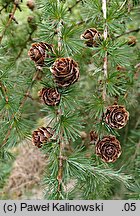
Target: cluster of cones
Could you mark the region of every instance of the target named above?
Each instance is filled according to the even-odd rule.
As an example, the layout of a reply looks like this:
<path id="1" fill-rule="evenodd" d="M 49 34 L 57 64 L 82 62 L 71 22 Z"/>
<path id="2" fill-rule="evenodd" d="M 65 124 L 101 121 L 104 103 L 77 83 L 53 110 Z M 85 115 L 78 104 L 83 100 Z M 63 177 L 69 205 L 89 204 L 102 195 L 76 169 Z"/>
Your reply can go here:
<path id="1" fill-rule="evenodd" d="M 86 30 L 85 31 L 81 36 L 81 39 L 84 40 L 85 40 L 85 45 L 89 47 L 98 47 L 103 41 L 103 34 L 100 33 L 97 29 L 93 28 L 90 28 Z M 134 36 L 129 36 L 126 42 L 127 44 L 127 45 L 131 46 L 135 46 L 137 42 L 137 38 Z"/>
<path id="2" fill-rule="evenodd" d="M 96 143 L 96 154 L 101 157 L 101 159 L 105 162 L 115 162 L 119 157 L 121 154 L 121 147 L 120 143 L 116 138 L 115 136 L 109 135 L 104 136 L 101 140 L 99 139 L 97 134 L 95 131 L 91 131 L 90 134 L 90 138 L 91 142 Z M 108 106 L 105 113 L 104 114 L 104 122 L 111 128 L 116 129 L 120 129 L 124 127 L 126 125 L 129 118 L 129 114 L 125 107 L 120 105 L 115 105 L 111 106 Z M 99 31 L 94 28 L 92 28 L 85 30 L 85 32 L 81 35 L 81 39 L 85 40 L 85 42 L 86 46 L 91 47 L 98 47 L 101 43 L 103 40 L 103 36 Z M 136 38 L 132 36 L 133 37 L 129 36 L 127 44 L 133 47 L 136 43 Z"/>
<path id="3" fill-rule="evenodd" d="M 46 87 L 39 91 L 39 95 L 44 104 L 51 106 L 57 106 L 60 102 L 61 98 L 61 94 L 59 92 L 59 88 L 64 88 L 68 87 L 76 82 L 79 78 L 79 68 L 77 63 L 70 57 L 64 58 L 58 58 L 52 65 L 50 69 L 56 84 L 55 88 Z M 116 138 L 116 137 L 111 135 L 105 136 L 100 140 L 98 140 L 98 135 L 92 130 L 90 134 L 91 142 L 96 142 L 96 154 L 100 156 L 104 162 L 115 162 L 117 158 L 121 155 L 121 147 L 120 143 Z M 123 128 L 126 125 L 129 118 L 129 114 L 125 107 L 120 105 L 115 105 L 111 106 L 108 106 L 104 115 L 104 121 L 110 128 L 119 129 Z M 51 58 L 55 54 L 53 49 L 53 45 L 47 43 L 42 42 L 38 43 L 33 43 L 28 53 L 32 61 L 33 60 L 37 67 L 43 67 L 45 63 L 45 58 Z M 53 136 L 54 132 L 51 127 L 42 127 L 33 132 L 32 139 L 34 144 L 39 148 Z M 86 40 L 85 44 L 90 47 L 98 47 L 103 40 L 103 36 L 94 28 L 90 28 L 85 31 L 81 36 L 81 38 Z"/>
<path id="4" fill-rule="evenodd" d="M 98 136 L 96 132 L 92 131 L 90 133 L 90 138 L 91 142 L 96 143 L 96 154 L 101 157 L 101 159 L 105 162 L 115 162 L 119 157 L 121 154 L 121 147 L 120 143 L 116 138 L 115 136 L 111 135 L 107 135 L 103 137 L 104 138 L 98 140 Z M 129 118 L 129 113 L 125 108 L 124 106 L 118 105 L 114 105 L 112 106 L 108 106 L 104 114 L 103 121 L 111 128 L 116 129 L 120 129 L 124 127 L 126 125 Z"/>
<path id="5" fill-rule="evenodd" d="M 54 81 L 56 85 L 56 87 L 46 87 L 42 89 L 39 91 L 39 95 L 43 103 L 49 106 L 55 106 L 59 105 L 61 98 L 61 94 L 59 93 L 59 89 L 68 87 L 78 81 L 80 73 L 79 74 L 79 69 L 78 65 L 72 58 L 68 57 L 64 58 L 60 58 L 56 59 L 56 60 L 51 67 L 50 70 L 53 76 Z M 29 56 L 34 62 L 37 67 L 43 67 L 45 64 L 45 59 L 47 58 L 51 58 L 54 54 L 53 45 L 47 43 L 42 42 L 38 43 L 33 43 L 28 53 Z M 42 127 L 33 132 L 32 139 L 34 144 L 38 147 L 42 147 L 43 143 L 47 142 L 52 137 L 54 132 L 53 131 L 50 127 Z"/>

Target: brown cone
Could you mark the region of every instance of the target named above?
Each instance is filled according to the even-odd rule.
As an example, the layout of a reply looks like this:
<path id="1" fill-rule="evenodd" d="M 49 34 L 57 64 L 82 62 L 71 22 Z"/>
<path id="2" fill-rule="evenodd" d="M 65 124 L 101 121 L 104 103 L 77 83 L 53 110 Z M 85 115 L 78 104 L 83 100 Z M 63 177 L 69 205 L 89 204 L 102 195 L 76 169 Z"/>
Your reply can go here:
<path id="1" fill-rule="evenodd" d="M 85 44 L 89 47 L 94 47 L 92 46 L 97 47 L 98 47 L 101 41 L 102 41 L 102 37 L 100 33 L 94 28 L 89 28 L 91 29 L 87 29 L 81 36 L 81 39 L 85 39 L 86 40 Z"/>
<path id="2" fill-rule="evenodd" d="M 102 140 L 98 141 L 98 143 L 96 145 L 96 154 L 101 157 L 101 159 L 105 162 L 115 162 L 119 157 L 121 154 L 121 148 L 120 143 L 116 138 L 115 136 L 110 135 L 108 136 L 104 136 Z"/>
<path id="3" fill-rule="evenodd" d="M 44 103 L 47 105 L 51 106 L 55 106 L 59 104 L 60 100 L 60 96 L 61 97 L 59 93 L 56 88 L 43 88 L 39 93 L 39 95 Z"/>
<path id="4" fill-rule="evenodd" d="M 129 35 L 127 44 L 130 46 L 135 46 L 137 42 L 137 38 L 134 36 L 130 36 Z"/>
<path id="5" fill-rule="evenodd" d="M 79 71 L 78 64 L 72 59 L 68 57 L 66 58 L 60 58 L 55 61 L 51 68 L 51 71 L 54 77 L 54 79 L 56 83 L 59 87 L 67 87 L 74 83 L 78 80 L 79 76 Z"/>
<path id="6" fill-rule="evenodd" d="M 90 131 L 90 135 L 89 133 L 90 137 L 90 143 L 95 143 L 98 137 L 97 133 L 94 131 Z"/>
<path id="7" fill-rule="evenodd" d="M 52 129 L 49 127 L 44 128 L 46 127 L 40 127 L 42 128 L 39 128 L 35 131 L 33 132 L 32 136 L 32 140 L 33 144 L 39 148 L 41 148 L 43 144 L 44 143 L 50 140 L 48 139 L 52 137 L 54 133 Z"/>
<path id="8" fill-rule="evenodd" d="M 29 9 L 33 11 L 35 7 L 35 1 L 33 0 L 27 0 L 26 6 L 27 5 Z"/>
<path id="9" fill-rule="evenodd" d="M 28 55 L 31 59 L 32 60 L 34 61 L 36 65 L 41 66 L 45 65 L 44 64 L 44 61 L 46 57 L 50 58 L 51 56 L 46 52 L 52 52 L 53 54 L 53 49 L 51 44 L 43 43 L 45 42 L 41 42 L 39 43 L 33 43 L 32 46 L 28 52 Z"/>
<path id="10" fill-rule="evenodd" d="M 118 105 L 115 105 L 107 107 L 106 113 L 104 115 L 105 122 L 112 128 L 120 129 L 122 128 L 126 125 L 129 118 L 129 112 L 127 111 L 126 110 L 124 106 Z"/>
<path id="11" fill-rule="evenodd" d="M 117 65 L 116 70 L 117 68 L 117 71 L 125 72 L 126 70 L 126 68 L 120 65 Z"/>

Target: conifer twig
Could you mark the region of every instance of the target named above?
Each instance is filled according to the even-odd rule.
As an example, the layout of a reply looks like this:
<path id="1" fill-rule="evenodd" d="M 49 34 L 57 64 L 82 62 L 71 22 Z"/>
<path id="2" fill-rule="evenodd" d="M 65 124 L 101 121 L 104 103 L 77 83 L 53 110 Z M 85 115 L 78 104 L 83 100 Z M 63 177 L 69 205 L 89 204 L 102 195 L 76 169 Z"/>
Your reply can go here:
<path id="1" fill-rule="evenodd" d="M 106 19 L 107 17 L 107 2 L 106 0 L 102 0 L 102 4 L 103 16 L 105 20 L 104 27 L 104 31 L 103 33 L 105 42 L 107 40 L 107 36 L 108 32 Z M 104 61 L 103 64 L 103 69 L 104 77 L 106 80 L 107 76 L 107 66 L 108 62 L 107 57 L 107 51 L 105 51 L 105 55 L 103 61 Z M 103 99 L 105 102 L 106 98 L 106 87 L 104 83 L 103 92 Z"/>
<path id="2" fill-rule="evenodd" d="M 11 14 L 13 15 L 11 16 L 9 16 L 9 18 L 4 30 L 1 36 L 0 37 L 0 43 L 1 43 L 6 31 L 11 23 L 12 21 L 17 8 L 17 6 L 18 5 L 14 4 L 13 9 Z"/>
<path id="3" fill-rule="evenodd" d="M 117 38 L 121 37 L 121 36 L 135 32 L 139 32 L 140 31 L 140 27 L 136 28 L 138 29 L 133 29 L 125 32 L 115 37 Z"/>
<path id="4" fill-rule="evenodd" d="M 74 7 L 81 2 L 81 0 L 78 0 L 75 2 L 76 3 L 67 9 L 71 12 Z"/>
<path id="5" fill-rule="evenodd" d="M 0 15 L 2 11 L 8 7 L 9 3 L 8 1 L 0 10 Z"/>

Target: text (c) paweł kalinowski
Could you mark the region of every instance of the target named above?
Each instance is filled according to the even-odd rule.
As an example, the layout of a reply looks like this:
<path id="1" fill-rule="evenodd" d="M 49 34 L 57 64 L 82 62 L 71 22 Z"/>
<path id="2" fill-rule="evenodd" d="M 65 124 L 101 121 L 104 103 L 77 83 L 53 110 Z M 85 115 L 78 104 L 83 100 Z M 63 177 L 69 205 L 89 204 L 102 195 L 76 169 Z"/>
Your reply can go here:
<path id="1" fill-rule="evenodd" d="M 83 212 L 92 211 L 98 212 L 99 211 L 103 211 L 103 203 L 86 204 L 76 204 L 64 203 L 64 204 L 57 202 L 58 203 L 53 203 L 39 204 L 41 205 L 37 204 L 34 204 L 30 205 L 32 204 L 22 203 L 20 205 L 20 211 L 34 211 L 32 212 L 40 211 L 38 212 L 43 211 L 73 211 L 71 212 L 75 211 L 79 211 Z"/>

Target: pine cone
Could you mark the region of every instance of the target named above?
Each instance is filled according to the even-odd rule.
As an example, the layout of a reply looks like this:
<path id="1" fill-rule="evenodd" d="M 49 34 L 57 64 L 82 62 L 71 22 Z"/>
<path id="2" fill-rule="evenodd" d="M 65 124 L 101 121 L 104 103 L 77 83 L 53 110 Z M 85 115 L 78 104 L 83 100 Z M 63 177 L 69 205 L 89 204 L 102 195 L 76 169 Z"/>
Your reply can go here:
<path id="1" fill-rule="evenodd" d="M 59 93 L 56 88 L 43 88 L 39 93 L 39 95 L 44 103 L 47 105 L 51 106 L 55 106 L 59 104 L 60 100 L 60 96 L 61 97 Z"/>
<path id="2" fill-rule="evenodd" d="M 50 137 L 51 138 L 52 137 L 54 133 L 52 129 L 53 128 L 48 127 L 44 128 L 46 127 L 43 127 L 39 128 L 33 132 L 32 136 L 32 140 L 33 144 L 39 148 L 41 148 L 43 144 L 44 143 L 48 141 Z"/>
<path id="3" fill-rule="evenodd" d="M 96 145 L 96 154 L 101 157 L 104 162 L 115 162 L 119 157 L 121 154 L 121 148 L 120 143 L 116 138 L 115 136 L 110 135 L 108 136 L 104 136 L 102 140 L 98 141 L 98 143 Z"/>
<path id="4" fill-rule="evenodd" d="M 81 131 L 80 134 L 82 140 L 85 140 L 87 137 L 87 133 L 85 131 Z"/>
<path id="5" fill-rule="evenodd" d="M 95 143 L 98 137 L 97 133 L 94 131 L 90 131 L 90 135 L 89 133 L 90 137 L 90 143 Z"/>
<path id="6" fill-rule="evenodd" d="M 28 16 L 27 18 L 27 22 L 30 23 L 35 22 L 35 17 L 33 16 Z"/>
<path id="7" fill-rule="evenodd" d="M 116 70 L 117 68 L 117 71 L 125 72 L 126 70 L 126 68 L 120 65 L 117 65 Z"/>
<path id="8" fill-rule="evenodd" d="M 60 87 L 67 87 L 74 83 L 78 80 L 79 76 L 79 71 L 78 64 L 72 59 L 68 57 L 66 58 L 60 58 L 56 60 L 52 66 L 51 71 L 54 77 L 56 84 Z"/>
<path id="9" fill-rule="evenodd" d="M 45 65 L 44 64 L 44 61 L 46 57 L 51 58 L 51 56 L 45 52 L 52 52 L 53 54 L 53 49 L 51 44 L 43 43 L 45 42 L 41 42 L 39 43 L 33 43 L 32 46 L 28 52 L 28 54 L 31 59 L 32 60 L 34 61 L 36 65 L 41 66 Z"/>
<path id="10" fill-rule="evenodd" d="M 26 6 L 27 5 L 29 9 L 33 11 L 35 7 L 35 3 L 34 0 L 27 0 Z"/>
<path id="11" fill-rule="evenodd" d="M 127 111 L 126 110 L 124 106 L 118 105 L 115 105 L 107 107 L 106 113 L 104 115 L 105 122 L 112 128 L 115 128 L 120 129 L 124 127 L 126 125 L 129 118 L 129 112 Z"/>
<path id="12" fill-rule="evenodd" d="M 89 28 L 91 29 L 87 29 L 81 36 L 81 39 L 85 39 L 88 40 L 84 43 L 89 47 L 94 47 L 92 46 L 97 47 L 98 47 L 101 41 L 102 41 L 102 37 L 100 33 L 94 28 Z"/>
<path id="13" fill-rule="evenodd" d="M 134 36 L 130 36 L 129 35 L 127 44 L 130 46 L 135 46 L 137 42 L 137 38 Z"/>

